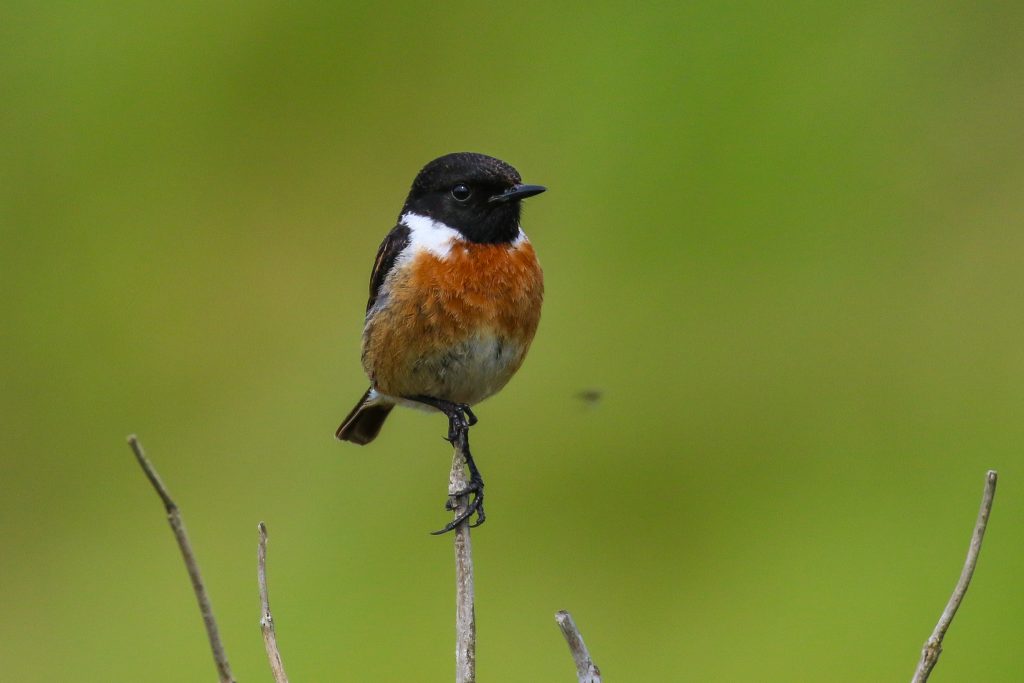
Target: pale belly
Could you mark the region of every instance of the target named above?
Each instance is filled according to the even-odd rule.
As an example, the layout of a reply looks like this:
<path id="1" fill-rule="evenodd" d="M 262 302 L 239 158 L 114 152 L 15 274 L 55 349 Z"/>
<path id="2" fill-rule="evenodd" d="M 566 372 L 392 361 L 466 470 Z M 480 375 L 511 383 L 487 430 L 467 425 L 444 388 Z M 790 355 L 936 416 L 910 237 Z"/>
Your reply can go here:
<path id="1" fill-rule="evenodd" d="M 486 334 L 473 337 L 451 345 L 443 352 L 407 358 L 404 368 L 376 378 L 376 390 L 400 403 L 402 398 L 414 396 L 427 396 L 457 403 L 476 404 L 502 389 L 523 362 L 526 350 L 523 345 L 507 338 Z"/>

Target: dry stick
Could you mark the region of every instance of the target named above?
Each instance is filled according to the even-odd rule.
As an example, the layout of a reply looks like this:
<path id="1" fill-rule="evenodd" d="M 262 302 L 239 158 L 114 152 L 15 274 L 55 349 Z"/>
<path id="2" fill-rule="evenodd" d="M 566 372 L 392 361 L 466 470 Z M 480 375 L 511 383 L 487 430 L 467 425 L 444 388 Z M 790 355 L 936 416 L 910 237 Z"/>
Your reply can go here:
<path id="1" fill-rule="evenodd" d="M 267 532 L 266 525 L 261 521 L 258 525 L 259 538 L 258 547 L 258 582 L 262 613 L 260 621 L 260 625 L 270 666 L 276 683 L 288 683 L 288 678 L 283 666 L 277 642 L 273 619 L 270 609 L 266 575 L 266 562 Z"/>
<path id="2" fill-rule="evenodd" d="M 601 683 L 601 677 L 600 670 L 591 658 L 582 636 L 569 612 L 562 610 L 555 614 L 556 621 L 563 634 L 568 645 L 576 666 L 579 683 Z"/>
<path id="3" fill-rule="evenodd" d="M 467 518 L 454 529 L 455 568 L 456 574 L 456 683 L 476 683 L 476 638 L 473 566 L 470 532 L 470 520 Z M 449 481 L 448 493 L 454 504 L 455 519 L 466 513 L 469 503 L 469 494 L 454 495 L 461 491 L 465 491 L 468 484 L 464 470 L 466 461 L 463 451 L 465 439 L 455 439 L 455 447 Z"/>
<path id="4" fill-rule="evenodd" d="M 936 663 L 942 650 L 942 641 L 965 595 L 975 569 L 992 507 L 997 481 L 997 471 L 988 470 L 981 503 L 966 559 L 960 577 L 948 602 L 933 632 L 924 645 L 919 662 L 911 683 L 925 683 Z"/>
<path id="5" fill-rule="evenodd" d="M 207 593 L 180 513 L 155 469 L 145 455 L 141 445 L 135 435 L 129 435 L 127 440 L 145 474 L 163 502 L 169 522 L 184 560 L 207 632 L 208 638 L 218 673 L 220 683 L 235 683 L 227 657 L 220 639 L 217 625 Z"/>

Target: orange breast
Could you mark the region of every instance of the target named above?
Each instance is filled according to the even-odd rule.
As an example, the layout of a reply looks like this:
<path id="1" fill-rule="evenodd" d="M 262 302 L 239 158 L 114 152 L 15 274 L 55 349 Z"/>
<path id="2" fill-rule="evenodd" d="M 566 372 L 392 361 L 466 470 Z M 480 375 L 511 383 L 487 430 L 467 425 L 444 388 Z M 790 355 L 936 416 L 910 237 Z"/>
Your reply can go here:
<path id="1" fill-rule="evenodd" d="M 368 320 L 363 339 L 363 363 L 379 392 L 394 396 L 425 394 L 452 401 L 473 403 L 500 389 L 520 366 L 538 325 L 543 295 L 543 276 L 532 246 L 525 240 L 515 246 L 456 242 L 444 259 L 424 250 L 390 274 L 386 283 L 387 301 Z"/>

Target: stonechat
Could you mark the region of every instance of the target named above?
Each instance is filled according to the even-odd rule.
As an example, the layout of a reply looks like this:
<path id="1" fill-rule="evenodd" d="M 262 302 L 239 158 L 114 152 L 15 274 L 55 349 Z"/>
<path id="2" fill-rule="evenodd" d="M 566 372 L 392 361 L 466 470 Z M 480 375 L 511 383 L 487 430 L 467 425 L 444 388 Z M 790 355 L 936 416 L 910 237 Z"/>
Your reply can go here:
<path id="1" fill-rule="evenodd" d="M 372 268 L 362 341 L 362 363 L 371 385 L 337 430 L 336 438 L 362 445 L 373 441 L 395 404 L 443 412 L 449 420 L 448 439 L 462 446 L 471 478 L 465 494 L 474 494 L 467 510 L 438 533 L 449 531 L 476 513 L 475 527 L 484 522 L 483 481 L 468 448 L 468 428 L 477 422 L 471 407 L 502 389 L 522 363 L 539 324 L 543 295 L 543 274 L 533 249 L 520 225 L 521 200 L 545 192 L 545 186 L 524 184 L 515 168 L 497 158 L 475 153 L 453 153 L 431 161 L 417 175 L 395 225 L 381 244 Z"/>

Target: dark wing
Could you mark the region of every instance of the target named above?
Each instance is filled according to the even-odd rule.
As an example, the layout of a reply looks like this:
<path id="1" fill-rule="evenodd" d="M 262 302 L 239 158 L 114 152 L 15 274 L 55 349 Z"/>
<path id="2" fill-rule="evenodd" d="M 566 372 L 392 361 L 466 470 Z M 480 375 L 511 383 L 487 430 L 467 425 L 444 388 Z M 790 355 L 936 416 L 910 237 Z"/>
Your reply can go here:
<path id="1" fill-rule="evenodd" d="M 400 224 L 391 230 L 380 245 L 370 277 L 369 290 L 369 297 L 366 310 L 369 311 L 377 300 L 380 289 L 389 273 L 393 267 L 399 253 L 408 246 L 410 239 L 410 228 Z"/>

